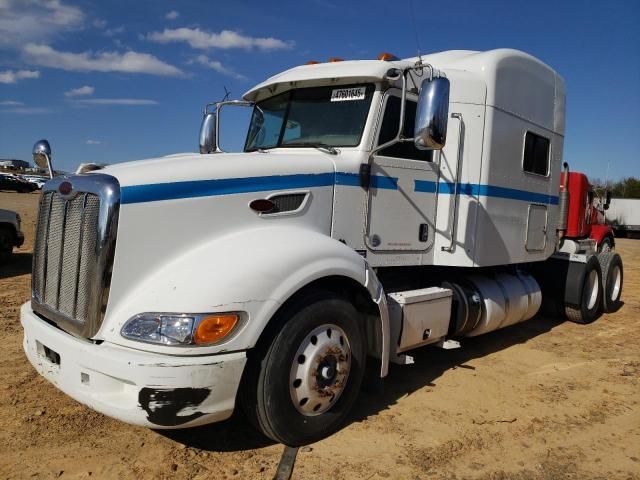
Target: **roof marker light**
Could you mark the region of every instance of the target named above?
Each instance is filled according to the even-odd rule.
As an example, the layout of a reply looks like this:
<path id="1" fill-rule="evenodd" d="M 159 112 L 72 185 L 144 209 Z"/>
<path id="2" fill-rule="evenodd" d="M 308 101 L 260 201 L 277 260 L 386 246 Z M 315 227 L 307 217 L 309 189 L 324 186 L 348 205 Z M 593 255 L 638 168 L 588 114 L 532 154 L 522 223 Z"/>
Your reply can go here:
<path id="1" fill-rule="evenodd" d="M 332 57 L 327 61 L 331 63 L 344 61 L 344 59 L 337 57 Z"/>
<path id="2" fill-rule="evenodd" d="M 313 60 L 311 60 L 307 62 L 303 65 L 314 65 L 320 63 L 320 62 Z"/>
<path id="3" fill-rule="evenodd" d="M 400 59 L 399 58 L 392 54 L 388 52 L 383 52 L 378 55 L 377 60 L 384 61 L 397 61 Z"/>

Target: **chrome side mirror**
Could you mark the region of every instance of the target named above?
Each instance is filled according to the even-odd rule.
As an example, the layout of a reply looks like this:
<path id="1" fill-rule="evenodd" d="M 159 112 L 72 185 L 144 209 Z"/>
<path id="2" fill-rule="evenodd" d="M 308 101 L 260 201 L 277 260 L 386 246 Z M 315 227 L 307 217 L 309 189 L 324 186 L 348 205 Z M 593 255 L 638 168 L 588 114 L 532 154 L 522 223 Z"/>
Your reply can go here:
<path id="1" fill-rule="evenodd" d="M 48 169 L 49 171 L 50 178 L 53 178 L 53 170 L 51 162 L 51 150 L 49 142 L 44 139 L 38 141 L 34 144 L 32 153 L 34 162 L 37 166 L 43 169 Z"/>
<path id="2" fill-rule="evenodd" d="M 200 130 L 199 148 L 200 154 L 207 154 L 220 152 L 217 141 L 218 125 L 217 112 L 208 112 L 205 110 Z"/>
<path id="3" fill-rule="evenodd" d="M 421 150 L 440 150 L 445 146 L 446 140 L 448 117 L 450 84 L 449 79 L 442 77 L 430 79 L 425 79 L 422 83 L 416 113 L 414 136 L 414 143 L 416 147 Z"/>

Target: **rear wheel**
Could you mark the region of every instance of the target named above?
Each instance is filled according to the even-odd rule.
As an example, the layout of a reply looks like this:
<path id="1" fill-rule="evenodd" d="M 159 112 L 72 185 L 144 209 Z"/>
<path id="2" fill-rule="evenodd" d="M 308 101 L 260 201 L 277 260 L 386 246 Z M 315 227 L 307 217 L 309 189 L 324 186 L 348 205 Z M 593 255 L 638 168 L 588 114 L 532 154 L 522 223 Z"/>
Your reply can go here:
<path id="1" fill-rule="evenodd" d="M 366 355 L 361 315 L 348 301 L 328 293 L 316 293 L 302 298 L 284 313 L 284 322 L 270 344 L 249 363 L 241 398 L 245 412 L 255 425 L 268 437 L 290 446 L 299 446 L 315 442 L 335 432 L 344 421 L 357 396 L 363 377 Z"/>
<path id="2" fill-rule="evenodd" d="M 609 313 L 616 311 L 619 307 L 623 283 L 623 267 L 620 255 L 614 252 L 604 252 L 598 255 L 598 260 L 600 264 L 602 272 L 603 289 L 602 304 L 602 308 L 604 312 Z"/>
<path id="3" fill-rule="evenodd" d="M 582 276 L 573 280 L 581 283 L 579 286 L 581 292 L 579 305 L 565 304 L 565 313 L 568 319 L 577 323 L 585 324 L 590 323 L 596 320 L 600 312 L 600 308 L 602 293 L 602 275 L 599 263 L 593 256 L 587 262 Z"/>

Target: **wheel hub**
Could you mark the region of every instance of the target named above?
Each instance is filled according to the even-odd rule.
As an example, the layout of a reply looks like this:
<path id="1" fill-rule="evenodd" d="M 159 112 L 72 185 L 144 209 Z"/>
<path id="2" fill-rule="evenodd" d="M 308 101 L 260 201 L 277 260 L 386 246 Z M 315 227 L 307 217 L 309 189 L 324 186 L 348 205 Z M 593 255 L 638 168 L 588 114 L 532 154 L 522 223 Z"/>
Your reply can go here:
<path id="1" fill-rule="evenodd" d="M 331 408 L 341 395 L 346 385 L 351 365 L 351 351 L 347 336 L 339 326 L 327 324 L 316 328 L 307 335 L 300 345 L 293 359 L 290 372 L 290 393 L 292 401 L 297 410 L 304 415 L 311 416 L 322 414 Z"/>

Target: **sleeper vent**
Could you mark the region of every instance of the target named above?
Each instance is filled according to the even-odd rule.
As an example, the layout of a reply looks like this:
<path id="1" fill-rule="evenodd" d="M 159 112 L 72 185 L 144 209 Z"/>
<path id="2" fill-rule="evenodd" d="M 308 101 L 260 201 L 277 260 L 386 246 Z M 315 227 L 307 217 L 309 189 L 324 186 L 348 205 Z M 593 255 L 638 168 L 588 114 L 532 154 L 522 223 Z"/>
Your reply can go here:
<path id="1" fill-rule="evenodd" d="M 299 194 L 291 194 L 279 195 L 269 198 L 269 199 L 275 206 L 268 214 L 287 212 L 294 211 L 299 209 L 303 203 L 307 194 L 305 193 L 301 193 Z"/>

